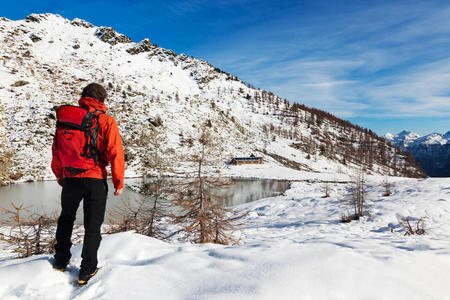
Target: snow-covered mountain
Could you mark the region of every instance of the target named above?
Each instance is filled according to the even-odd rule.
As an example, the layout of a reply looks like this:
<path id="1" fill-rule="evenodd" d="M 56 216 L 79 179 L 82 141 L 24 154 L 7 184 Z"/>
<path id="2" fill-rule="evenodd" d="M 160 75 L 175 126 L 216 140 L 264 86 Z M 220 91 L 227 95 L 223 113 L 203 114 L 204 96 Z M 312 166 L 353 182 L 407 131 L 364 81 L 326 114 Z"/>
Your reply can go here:
<path id="1" fill-rule="evenodd" d="M 417 134 L 409 131 L 404 130 L 399 133 L 395 135 L 388 133 L 384 137 L 389 140 L 393 145 L 397 147 L 404 148 L 408 146 L 408 144 L 414 141 L 421 136 Z"/>
<path id="2" fill-rule="evenodd" d="M 127 166 L 126 176 L 134 176 L 153 171 L 148 155 L 156 143 L 175 168 L 185 166 L 184 155 L 194 152 L 192 145 L 199 128 L 206 126 L 214 135 L 222 154 L 217 159 L 216 173 L 239 175 L 239 169 L 224 169 L 223 161 L 233 157 L 253 154 L 264 157 L 265 164 L 259 169 L 261 173 L 276 168 L 292 168 L 300 172 L 346 174 L 363 165 L 371 173 L 405 176 L 422 176 L 421 172 L 406 155 L 399 153 L 382 138 L 367 130 L 337 118 L 328 113 L 298 104 L 292 104 L 270 92 L 254 88 L 205 61 L 159 47 L 147 39 L 137 43 L 108 27 L 97 27 L 81 19 L 68 20 L 58 15 L 48 14 L 34 14 L 16 22 L 0 17 L 0 155 L 0 181 L 17 180 L 40 180 L 53 178 L 49 165 L 51 156 L 50 149 L 55 123 L 55 109 L 62 104 L 76 104 L 82 89 L 88 82 L 101 82 L 108 90 L 108 113 L 117 119 L 125 147 Z M 163 133 L 155 143 L 154 128 Z"/>
<path id="3" fill-rule="evenodd" d="M 409 146 L 426 145 L 426 146 L 437 145 L 445 145 L 450 144 L 450 132 L 449 130 L 446 134 L 432 133 L 422 137 L 419 137 L 407 145 Z"/>
<path id="4" fill-rule="evenodd" d="M 420 164 L 422 168 L 429 176 L 442 177 L 450 177 L 450 131 L 444 134 L 432 133 L 421 137 L 420 135 L 407 131 L 403 131 L 395 136 L 389 133 L 385 135 L 385 138 L 392 142 L 393 145 L 399 147 L 404 151 L 411 152 L 415 159 Z"/>

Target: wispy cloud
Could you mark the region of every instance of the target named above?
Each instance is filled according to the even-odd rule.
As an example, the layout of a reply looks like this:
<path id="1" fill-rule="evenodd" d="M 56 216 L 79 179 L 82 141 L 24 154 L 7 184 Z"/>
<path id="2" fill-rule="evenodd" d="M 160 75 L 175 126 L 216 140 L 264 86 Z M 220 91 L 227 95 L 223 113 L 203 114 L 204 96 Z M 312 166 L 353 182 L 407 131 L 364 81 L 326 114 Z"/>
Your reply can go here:
<path id="1" fill-rule="evenodd" d="M 367 94 L 374 106 L 377 105 L 379 110 L 385 110 L 388 115 L 397 116 L 450 116 L 450 58 L 442 60 L 409 69 L 410 72 L 399 75 L 394 78 L 388 77 L 368 86 Z"/>
<path id="2" fill-rule="evenodd" d="M 241 78 L 259 87 L 271 90 L 291 100 L 298 100 L 309 105 L 330 111 L 342 117 L 356 116 L 395 116 L 399 117 L 450 116 L 450 61 L 448 57 L 450 50 L 450 4 L 443 1 L 418 2 L 414 1 L 400 1 L 361 9 L 342 11 L 341 14 L 321 16 L 312 15 L 297 17 L 298 10 L 282 19 L 276 20 L 246 28 L 222 41 L 214 41 L 215 45 L 207 48 L 213 55 L 203 52 L 208 58 L 230 72 L 238 74 Z"/>

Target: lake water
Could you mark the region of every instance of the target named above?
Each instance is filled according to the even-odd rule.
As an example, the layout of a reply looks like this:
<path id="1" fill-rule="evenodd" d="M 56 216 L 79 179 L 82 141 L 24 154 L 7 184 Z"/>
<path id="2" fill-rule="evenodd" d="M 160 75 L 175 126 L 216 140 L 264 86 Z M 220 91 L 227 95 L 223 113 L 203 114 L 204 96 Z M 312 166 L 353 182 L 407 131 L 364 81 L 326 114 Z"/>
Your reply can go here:
<path id="1" fill-rule="evenodd" d="M 50 213 L 54 212 L 59 215 L 60 209 L 60 201 L 61 187 L 54 181 L 22 183 L 11 185 L 4 187 L 0 187 L 0 207 L 7 208 L 13 208 L 10 204 L 12 202 L 16 205 L 22 204 L 34 212 L 42 214 Z M 222 191 L 227 197 L 219 204 L 229 207 L 257 200 L 264 198 L 278 195 L 284 193 L 288 188 L 290 184 L 286 181 L 261 179 L 256 180 L 248 179 L 232 179 L 233 185 Z M 146 196 L 136 192 L 126 186 L 138 186 L 150 180 L 150 179 L 145 180 L 141 178 L 136 178 L 132 179 L 125 179 L 125 187 L 122 196 L 114 196 L 112 182 L 108 180 L 109 192 L 107 203 L 107 211 L 120 204 L 124 201 L 132 201 Z M 9 219 L 1 212 L 0 221 L 5 222 Z M 78 213 L 77 222 L 80 222 L 82 207 L 81 204 Z"/>

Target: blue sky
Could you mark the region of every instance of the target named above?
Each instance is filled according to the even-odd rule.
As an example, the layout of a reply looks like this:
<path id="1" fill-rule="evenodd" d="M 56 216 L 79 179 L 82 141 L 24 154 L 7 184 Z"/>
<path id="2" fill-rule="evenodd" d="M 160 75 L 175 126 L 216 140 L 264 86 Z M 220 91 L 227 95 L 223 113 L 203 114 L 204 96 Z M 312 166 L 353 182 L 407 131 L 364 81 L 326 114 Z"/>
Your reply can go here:
<path id="1" fill-rule="evenodd" d="M 363 0 L 309 1 L 234 0 L 150 1 L 33 1 L 23 0 L 16 4 L 12 1 L 1 4 L 0 15 L 12 19 L 22 19 L 32 12 L 39 13 L 48 12 L 57 13 L 69 19 L 76 17 L 84 19 L 98 26 L 111 26 L 137 41 L 148 38 L 160 46 L 203 59 L 253 85 L 273 92 L 290 100 L 328 111 L 340 117 L 373 130 L 381 135 L 387 132 L 395 133 L 404 129 L 423 134 L 434 132 L 444 133 L 450 130 L 450 1 L 367 1 Z"/>

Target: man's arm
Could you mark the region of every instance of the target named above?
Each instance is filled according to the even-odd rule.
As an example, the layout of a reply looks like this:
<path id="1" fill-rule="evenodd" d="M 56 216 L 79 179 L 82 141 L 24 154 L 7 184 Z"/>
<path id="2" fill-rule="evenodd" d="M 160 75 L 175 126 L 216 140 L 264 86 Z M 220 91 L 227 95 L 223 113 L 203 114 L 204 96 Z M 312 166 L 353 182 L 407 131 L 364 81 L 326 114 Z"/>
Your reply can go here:
<path id="1" fill-rule="evenodd" d="M 123 185 L 125 166 L 124 154 L 122 142 L 117 124 L 111 116 L 111 120 L 109 123 L 109 129 L 106 136 L 107 142 L 107 147 L 105 152 L 107 160 L 111 163 L 111 169 L 112 179 L 115 190 L 115 194 L 116 196 L 121 194 L 123 189 Z"/>
<path id="2" fill-rule="evenodd" d="M 58 185 L 59 183 L 62 187 L 63 169 L 61 165 L 61 162 L 58 156 L 58 152 L 56 148 L 56 136 L 55 136 L 53 141 L 52 148 L 52 155 L 51 168 L 57 179 Z"/>

